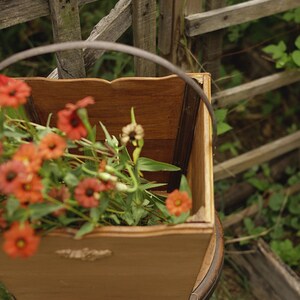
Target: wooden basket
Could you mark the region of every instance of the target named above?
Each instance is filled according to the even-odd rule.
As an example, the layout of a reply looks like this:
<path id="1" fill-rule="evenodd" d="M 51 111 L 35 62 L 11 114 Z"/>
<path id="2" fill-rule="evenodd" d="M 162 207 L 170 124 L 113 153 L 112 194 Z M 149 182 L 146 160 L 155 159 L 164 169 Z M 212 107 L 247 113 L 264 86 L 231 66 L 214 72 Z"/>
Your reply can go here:
<path id="1" fill-rule="evenodd" d="M 16 298 L 22 300 L 54 299 L 58 300 L 121 299 L 188 299 L 197 283 L 204 277 L 212 259 L 215 247 L 215 216 L 213 196 L 212 135 L 210 116 L 202 101 L 197 116 L 192 148 L 188 163 L 187 176 L 192 189 L 194 218 L 193 222 L 172 226 L 127 227 L 115 226 L 104 226 L 87 235 L 82 240 L 73 240 L 73 233 L 66 230 L 56 231 L 43 238 L 37 254 L 28 260 L 13 260 L 6 257 L 4 253 L 0 251 L 0 279 Z M 130 108 L 135 107 L 136 119 L 145 128 L 145 145 L 144 156 L 167 162 L 173 162 L 174 145 L 176 141 L 185 91 L 185 83 L 176 75 L 160 78 L 122 78 L 110 82 L 100 79 L 53 80 L 41 78 L 25 78 L 26 82 L 32 87 L 31 112 L 44 125 L 50 112 L 54 113 L 63 108 L 66 103 L 76 101 L 86 96 L 94 96 L 96 104 L 89 110 L 90 121 L 96 125 L 100 119 L 112 134 L 118 135 L 122 127 L 130 122 Z M 206 95 L 210 99 L 210 74 L 190 74 L 202 87 Z M 159 181 L 166 182 L 167 178 L 158 173 Z"/>

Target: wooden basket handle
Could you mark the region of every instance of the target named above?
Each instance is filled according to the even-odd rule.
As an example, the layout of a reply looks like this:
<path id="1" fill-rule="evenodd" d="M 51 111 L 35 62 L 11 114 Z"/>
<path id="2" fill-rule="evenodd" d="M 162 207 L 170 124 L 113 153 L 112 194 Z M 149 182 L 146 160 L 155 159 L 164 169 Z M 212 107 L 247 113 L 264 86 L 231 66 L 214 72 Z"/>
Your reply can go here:
<path id="1" fill-rule="evenodd" d="M 172 73 L 176 74 L 190 86 L 191 86 L 200 97 L 204 103 L 210 115 L 212 121 L 213 129 L 213 149 L 216 141 L 217 131 L 216 122 L 212 105 L 211 104 L 203 90 L 192 78 L 186 75 L 186 73 L 165 59 L 162 58 L 157 55 L 138 48 L 122 44 L 110 42 L 102 41 L 73 41 L 69 42 L 59 43 L 43 46 L 38 47 L 23 51 L 13 55 L 4 60 L 0 64 L 0 71 L 9 66 L 21 60 L 44 54 L 74 49 L 82 49 L 89 48 L 101 50 L 105 50 L 121 52 L 145 59 L 153 62 L 167 69 Z"/>

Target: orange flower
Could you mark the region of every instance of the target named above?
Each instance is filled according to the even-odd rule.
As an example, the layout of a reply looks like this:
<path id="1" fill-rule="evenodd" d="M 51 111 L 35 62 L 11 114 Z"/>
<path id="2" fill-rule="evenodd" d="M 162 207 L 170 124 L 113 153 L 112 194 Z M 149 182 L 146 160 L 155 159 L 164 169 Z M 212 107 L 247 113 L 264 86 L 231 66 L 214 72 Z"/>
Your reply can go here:
<path id="1" fill-rule="evenodd" d="M 38 247 L 40 241 L 40 237 L 36 236 L 34 231 L 32 227 L 27 222 L 23 224 L 20 224 L 16 222 L 12 224 L 10 229 L 4 233 L 4 243 L 3 248 L 6 253 L 10 256 L 15 258 L 20 257 L 24 258 L 33 255 L 36 251 Z"/>
<path id="2" fill-rule="evenodd" d="M 41 166 L 42 161 L 38 151 L 38 148 L 32 143 L 28 143 L 30 144 L 22 144 L 13 156 L 14 160 L 23 162 L 29 172 L 38 172 Z"/>
<path id="3" fill-rule="evenodd" d="M 27 176 L 27 178 L 23 180 L 15 191 L 14 194 L 18 200 L 22 203 L 32 203 L 41 202 L 43 197 L 41 192 L 43 187 L 41 180 L 37 175 L 33 175 L 31 176 Z"/>
<path id="4" fill-rule="evenodd" d="M 21 181 L 28 176 L 28 173 L 25 166 L 22 162 L 18 161 L 14 161 L 12 160 L 0 165 L 0 191 L 5 194 L 13 193 L 18 187 L 19 186 Z"/>
<path id="5" fill-rule="evenodd" d="M 59 188 L 53 188 L 49 191 L 48 195 L 53 198 L 57 200 L 62 202 L 62 203 L 71 198 L 69 197 L 71 196 L 69 190 L 66 186 L 62 186 Z M 65 209 L 63 208 L 60 209 L 54 212 L 53 213 L 54 216 L 58 216 L 62 215 L 65 211 Z"/>
<path id="6" fill-rule="evenodd" d="M 192 205 L 192 201 L 189 197 L 187 193 L 188 192 L 182 192 L 176 189 L 171 193 L 168 196 L 166 202 L 166 206 L 170 214 L 177 216 L 184 212 L 188 212 L 191 209 Z"/>
<path id="7" fill-rule="evenodd" d="M 62 156 L 65 150 L 67 145 L 65 141 L 62 137 L 57 134 L 53 133 L 50 133 L 45 136 L 42 139 L 39 146 L 40 155 L 45 159 L 54 159 L 58 158 Z"/>
<path id="8" fill-rule="evenodd" d="M 98 194 L 101 188 L 100 182 L 97 179 L 93 178 L 85 178 L 85 179 L 81 181 L 78 185 L 75 190 L 75 198 L 81 206 L 89 208 L 93 207 L 97 207 L 99 204 L 99 194 Z"/>
<path id="9" fill-rule="evenodd" d="M 1 75 L 0 82 L 0 106 L 4 106 L 17 107 L 20 105 L 25 103 L 31 92 L 31 89 L 25 82 L 11 78 Z"/>
<path id="10" fill-rule="evenodd" d="M 65 132 L 70 139 L 75 140 L 79 139 L 82 137 L 86 137 L 87 135 L 87 131 L 82 121 L 78 115 L 77 113 L 78 109 L 83 108 L 84 108 L 88 105 L 94 103 L 94 99 L 91 97 L 87 97 L 79 101 L 75 104 L 70 103 L 66 105 L 66 108 L 58 112 L 58 119 L 57 126 L 61 131 Z"/>

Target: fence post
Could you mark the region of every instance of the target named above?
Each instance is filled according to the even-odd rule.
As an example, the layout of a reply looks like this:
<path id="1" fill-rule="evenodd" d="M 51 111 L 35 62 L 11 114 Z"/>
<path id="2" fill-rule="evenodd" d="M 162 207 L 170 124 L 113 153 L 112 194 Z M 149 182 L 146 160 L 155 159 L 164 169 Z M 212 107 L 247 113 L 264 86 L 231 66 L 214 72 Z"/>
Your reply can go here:
<path id="1" fill-rule="evenodd" d="M 221 61 L 222 49 L 224 30 L 219 30 L 207 34 L 203 36 L 204 43 L 203 44 L 203 66 L 206 72 L 210 73 L 214 81 L 219 78 L 219 74 Z M 206 10 L 211 10 L 223 7 L 225 6 L 225 0 L 206 0 Z M 211 89 L 215 90 L 215 85 L 213 85 Z"/>
<path id="2" fill-rule="evenodd" d="M 184 16 L 202 11 L 202 0 L 160 0 L 159 32 L 158 41 L 158 47 L 162 56 L 183 69 L 189 71 L 195 71 L 193 59 L 191 53 L 193 41 L 192 39 L 186 37 L 184 31 Z M 165 75 L 167 74 L 165 70 L 160 69 L 160 75 Z"/>
<path id="3" fill-rule="evenodd" d="M 133 28 L 134 46 L 148 51 L 156 54 L 156 0 L 133 0 L 132 5 L 133 11 L 132 16 L 133 24 Z M 136 76 L 156 76 L 156 65 L 152 62 L 146 61 L 140 58 L 135 58 L 135 70 Z"/>
<path id="4" fill-rule="evenodd" d="M 50 14 L 52 23 L 54 42 L 60 42 L 81 40 L 81 31 L 79 13 L 78 4 L 78 0 L 49 0 Z M 84 65 L 83 54 L 82 50 L 68 50 L 70 51 L 58 52 L 57 51 L 56 55 L 58 70 L 58 78 L 80 78 L 86 76 Z"/>

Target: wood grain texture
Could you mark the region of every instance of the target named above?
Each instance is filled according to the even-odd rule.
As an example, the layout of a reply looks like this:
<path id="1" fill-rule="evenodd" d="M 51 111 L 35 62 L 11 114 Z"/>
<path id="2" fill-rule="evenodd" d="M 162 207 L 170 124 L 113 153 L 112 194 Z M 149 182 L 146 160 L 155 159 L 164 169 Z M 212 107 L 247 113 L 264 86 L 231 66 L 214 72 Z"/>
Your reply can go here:
<path id="1" fill-rule="evenodd" d="M 134 46 L 152 53 L 156 53 L 156 0 L 133 0 L 132 3 L 133 34 Z M 136 57 L 134 58 L 135 64 L 135 72 L 136 76 L 156 76 L 156 67 L 155 63 Z"/>
<path id="2" fill-rule="evenodd" d="M 203 67 L 206 72 L 210 73 L 213 80 L 214 81 L 218 79 L 220 70 L 221 63 L 221 59 L 223 48 L 223 37 L 224 33 L 223 29 L 218 31 L 213 32 L 206 34 L 203 38 L 203 56 L 202 61 Z M 227 4 L 225 0 L 206 0 L 205 5 L 206 3 L 206 10 L 209 11 L 223 7 Z M 215 85 L 213 85 L 212 90 L 214 93 Z"/>
<path id="3" fill-rule="evenodd" d="M 217 181 L 229 177 L 233 176 L 250 168 L 255 165 L 257 165 L 270 160 L 283 154 L 298 148 L 300 147 L 300 131 L 286 136 L 275 141 L 262 146 L 255 149 L 239 156 L 235 158 L 231 159 L 219 164 L 214 167 L 214 177 L 215 181 Z"/>
<path id="4" fill-rule="evenodd" d="M 229 105 L 233 105 L 237 103 L 241 100 L 247 99 L 251 99 L 253 97 L 273 90 L 296 82 L 300 81 L 300 70 L 294 69 L 296 70 L 288 70 L 281 72 L 252 81 L 248 83 L 242 84 L 236 87 L 232 88 L 219 92 L 215 93 L 212 97 L 213 103 L 220 107 L 224 107 Z"/>
<path id="5" fill-rule="evenodd" d="M 272 252 L 268 245 L 263 240 L 259 240 L 253 249 L 254 253 L 242 254 L 243 253 L 235 254 L 229 254 L 234 263 L 247 274 L 249 285 L 254 296 L 258 299 L 270 299 L 274 300 L 291 299 L 295 300 L 300 298 L 300 278 Z"/>
<path id="6" fill-rule="evenodd" d="M 114 8 L 110 12 L 107 16 L 104 17 L 96 24 L 87 40 L 88 41 L 117 41 L 124 32 L 129 28 L 132 23 L 131 4 L 132 0 L 119 0 Z M 99 58 L 103 55 L 104 51 L 95 49 L 85 49 L 83 53 L 84 57 L 85 66 L 86 70 L 90 69 Z M 54 69 L 48 77 L 49 78 L 58 78 L 57 69 Z"/>
<path id="7" fill-rule="evenodd" d="M 74 102 L 89 95 L 95 98 L 96 103 L 88 109 L 91 123 L 96 126 L 101 119 L 111 134 L 119 137 L 122 127 L 130 122 L 130 109 L 134 106 L 137 122 L 143 125 L 145 132 L 145 145 L 142 155 L 154 159 L 171 163 L 173 157 L 175 140 L 176 138 L 185 84 L 181 79 L 173 75 L 168 77 L 158 78 L 121 78 L 111 82 L 100 79 L 87 79 L 53 80 L 41 78 L 23 78 L 31 86 L 34 104 L 42 124 L 46 123 L 49 113 L 53 112 L 52 125 L 56 124 L 56 112 L 64 108 L 65 104 L 69 102 Z M 193 197 L 194 205 L 193 212 L 197 212 L 202 206 L 206 210 L 204 218 L 207 222 L 214 222 L 212 170 L 211 132 L 209 114 L 202 103 L 197 119 L 194 136 L 195 136 L 190 160 L 188 174 L 193 190 Z M 208 74 L 192 74 L 202 85 L 205 92 L 210 98 L 210 78 Z M 168 174 L 155 174 L 155 178 L 147 174 L 146 179 L 158 179 L 162 182 L 168 182 Z M 97 138 L 103 141 L 104 137 L 98 125 L 97 132 Z"/>
<path id="8" fill-rule="evenodd" d="M 203 103 L 201 101 L 196 124 L 192 150 L 189 163 L 187 177 L 191 186 L 193 197 L 193 213 L 200 211 L 201 207 L 204 209 L 204 215 L 201 217 L 208 222 L 214 222 L 214 202 L 212 164 L 212 128 L 209 114 Z M 211 84 L 210 75 L 204 73 L 201 77 L 196 75 L 192 77 L 198 80 L 209 99 L 211 94 Z"/>
<path id="9" fill-rule="evenodd" d="M 81 40 L 81 32 L 79 12 L 78 5 L 78 0 L 53 0 L 49 2 L 50 9 L 50 13 L 52 24 L 54 43 L 58 43 L 70 41 L 77 41 Z M 71 50 L 59 52 L 56 53 L 56 58 L 58 69 L 58 78 L 82 78 L 86 77 L 82 49 L 74 49 L 76 50 Z"/>
<path id="10" fill-rule="evenodd" d="M 190 15 L 185 18 L 186 22 L 186 32 L 188 36 L 194 36 L 213 31 L 254 20 L 282 12 L 294 8 L 299 7 L 299 0 L 251 0 L 242 3 L 202 13 Z"/>
<path id="11" fill-rule="evenodd" d="M 37 18 L 49 15 L 50 11 L 49 5 L 47 0 L 0 0 L 0 29 L 6 28 L 14 25 L 36 19 Z M 78 0 L 80 6 L 89 3 L 94 2 L 97 0 Z"/>
<path id="12" fill-rule="evenodd" d="M 143 227 L 126 227 L 118 232 L 118 228 L 106 227 L 100 228 L 97 234 L 92 234 L 79 241 L 70 238 L 70 234 L 51 234 L 43 238 L 38 253 L 30 259 L 19 261 L 8 259 L 1 250 L 0 257 L 1 268 L 0 277 L 6 286 L 18 299 L 27 300 L 48 300 L 52 299 L 63 300 L 71 300 L 120 299 L 145 300 L 156 299 L 162 300 L 169 299 L 188 299 L 191 293 L 213 232 L 213 228 L 204 228 L 199 224 L 187 224 L 187 229 L 176 231 L 176 226 L 172 226 L 171 235 L 166 225 L 163 233 L 156 235 L 147 234 L 147 231 L 157 232 L 155 226 Z M 55 252 L 66 249 L 79 250 L 85 248 L 99 250 L 111 250 L 113 255 L 94 261 L 83 261 L 60 257 Z M 135 235 L 136 231 L 142 233 L 142 235 Z M 111 228 L 112 235 L 109 233 Z"/>

